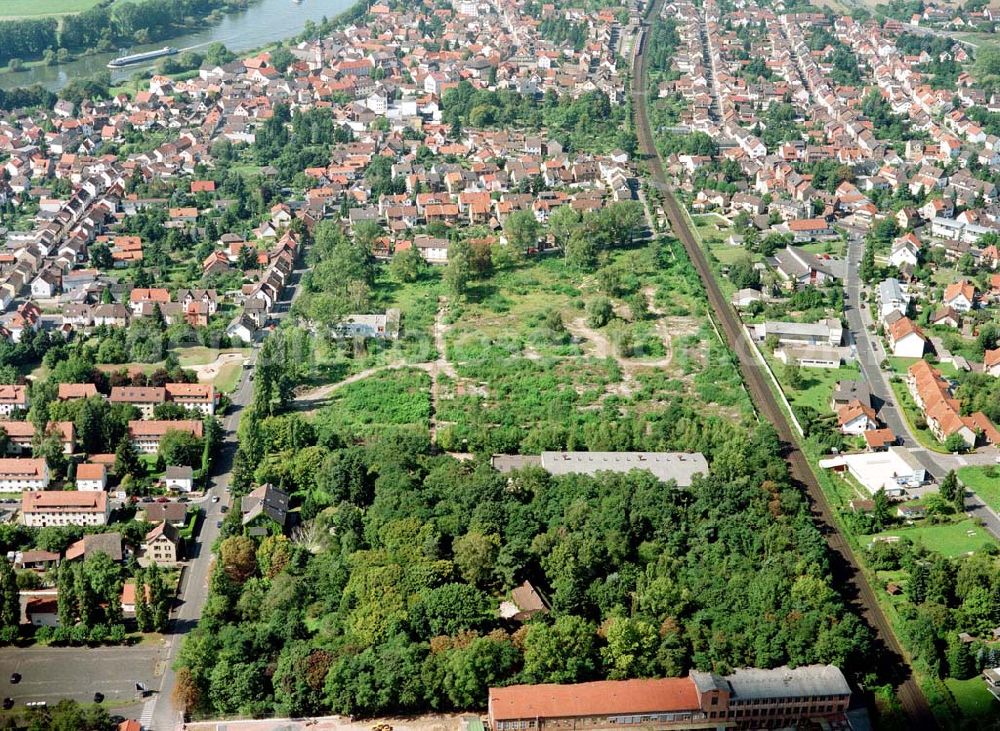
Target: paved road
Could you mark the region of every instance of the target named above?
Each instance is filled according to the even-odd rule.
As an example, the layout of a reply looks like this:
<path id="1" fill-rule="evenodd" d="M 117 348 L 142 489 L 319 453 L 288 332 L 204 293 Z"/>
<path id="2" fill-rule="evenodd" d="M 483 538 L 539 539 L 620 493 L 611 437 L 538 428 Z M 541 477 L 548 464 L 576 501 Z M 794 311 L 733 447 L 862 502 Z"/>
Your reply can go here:
<path id="1" fill-rule="evenodd" d="M 847 275 L 845 289 L 845 313 L 851 340 L 855 348 L 864 379 L 868 382 L 873 396 L 874 406 L 880 418 L 901 440 L 934 478 L 939 480 L 949 471 L 967 465 L 988 465 L 997 463 L 997 447 L 984 448 L 970 455 L 947 455 L 935 453 L 920 445 L 902 412 L 880 363 L 888 357 L 881 340 L 873 332 L 874 322 L 871 307 L 860 308 L 864 295 L 859 274 L 860 263 L 863 256 L 864 244 L 859 236 L 851 235 L 848 240 L 847 261 Z M 1000 540 L 1000 515 L 991 509 L 975 494 L 967 491 L 966 500 L 966 513 L 980 520 L 988 531 Z"/>

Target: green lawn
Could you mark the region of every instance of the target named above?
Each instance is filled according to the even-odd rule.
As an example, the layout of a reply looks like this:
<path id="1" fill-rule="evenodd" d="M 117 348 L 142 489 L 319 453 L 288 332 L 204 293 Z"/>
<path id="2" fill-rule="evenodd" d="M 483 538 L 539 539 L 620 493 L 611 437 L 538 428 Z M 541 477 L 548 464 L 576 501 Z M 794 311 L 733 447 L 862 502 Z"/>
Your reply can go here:
<path id="1" fill-rule="evenodd" d="M 1000 511 L 1000 467 L 977 467 L 969 466 L 960 468 L 957 474 L 963 484 L 973 491 L 988 505 L 996 511 Z M 987 475 L 988 470 L 993 472 L 993 476 Z"/>
<path id="2" fill-rule="evenodd" d="M 98 4 L 99 0 L 1 0 L 0 5 L 0 19 L 52 16 L 78 13 L 86 10 Z"/>
<path id="3" fill-rule="evenodd" d="M 908 358 L 893 356 L 888 359 L 893 372 L 906 377 L 909 367 L 919 359 L 915 358 Z M 958 371 L 951 362 L 933 364 L 935 368 L 939 371 L 944 378 L 954 378 L 958 376 Z"/>
<path id="4" fill-rule="evenodd" d="M 979 526 L 972 519 L 965 519 L 951 524 L 933 525 L 925 524 L 886 531 L 877 535 L 884 536 L 898 536 L 907 538 L 913 542 L 948 557 L 956 557 L 967 553 L 974 552 L 996 543 L 985 529 Z M 863 536 L 862 542 L 870 542 L 874 536 Z"/>
<path id="5" fill-rule="evenodd" d="M 224 393 L 228 393 L 234 390 L 239 383 L 242 373 L 242 365 L 237 363 L 231 363 L 223 366 L 219 369 L 219 373 L 214 380 L 214 385 L 217 390 Z"/>
<path id="6" fill-rule="evenodd" d="M 796 406 L 803 407 L 811 407 L 821 414 L 826 414 L 830 412 L 830 400 L 834 389 L 837 383 L 842 380 L 856 380 L 860 378 L 860 373 L 857 367 L 845 366 L 835 369 L 811 368 L 800 368 L 803 380 L 803 387 L 797 390 L 790 389 L 786 384 L 782 384 L 791 403 Z M 782 364 L 777 363 L 775 373 L 781 380 L 782 370 Z"/>
<path id="7" fill-rule="evenodd" d="M 967 680 L 946 679 L 945 683 L 952 694 L 963 715 L 968 718 L 995 718 L 1000 711 L 1000 704 L 986 688 L 985 681 L 978 676 Z"/>
<path id="8" fill-rule="evenodd" d="M 213 362 L 219 355 L 231 353 L 238 353 L 246 357 L 252 351 L 248 348 L 234 348 L 221 350 L 200 346 L 195 346 L 191 347 L 173 349 L 173 354 L 176 355 L 181 365 L 184 366 L 201 365 Z"/>

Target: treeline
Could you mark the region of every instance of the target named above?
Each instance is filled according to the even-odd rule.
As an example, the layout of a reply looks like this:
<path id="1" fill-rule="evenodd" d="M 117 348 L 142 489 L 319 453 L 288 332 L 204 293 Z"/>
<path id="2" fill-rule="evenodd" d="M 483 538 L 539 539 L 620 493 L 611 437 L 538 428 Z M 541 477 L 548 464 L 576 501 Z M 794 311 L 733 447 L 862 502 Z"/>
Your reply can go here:
<path id="1" fill-rule="evenodd" d="M 57 32 L 57 21 L 53 18 L 23 19 L 0 21 L 0 64 L 7 64 L 13 59 L 20 59 L 40 57 L 46 49 L 58 47 Z"/>
<path id="2" fill-rule="evenodd" d="M 137 0 L 133 2 L 117 2 L 106 0 L 81 13 L 63 16 L 61 29 L 55 18 L 0 21 L 0 65 L 15 59 L 35 59 L 60 49 L 73 52 L 89 50 L 109 51 L 122 44 L 146 43 L 169 37 L 177 28 L 206 17 L 215 12 L 245 7 L 243 0 Z"/>
<path id="3" fill-rule="evenodd" d="M 713 458 L 712 475 L 681 491 L 646 474 L 553 477 L 537 469 L 499 475 L 485 461 L 465 462 L 431 452 L 430 440 L 402 429 L 362 444 L 346 443 L 294 414 L 267 417 L 257 423 L 255 448 L 301 510 L 302 522 L 293 541 L 279 534 L 260 539 L 245 535 L 237 517 L 227 517 L 205 612 L 180 652 L 176 700 L 193 713 L 261 715 L 380 714 L 484 708 L 489 687 L 517 682 L 575 682 L 604 678 L 682 676 L 692 668 L 725 672 L 734 667 L 828 662 L 855 669 L 870 652 L 870 635 L 832 588 L 824 543 L 800 494 L 790 486 L 774 430 L 764 424 L 750 434 L 731 431 Z M 528 579 L 551 601 L 551 612 L 523 624 L 498 618 L 499 601 Z"/>
<path id="4" fill-rule="evenodd" d="M 36 85 L 29 87 L 22 87 L 10 89 L 0 89 L 0 110 L 7 111 L 38 106 L 50 108 L 57 102 L 58 96 L 40 86 Z"/>

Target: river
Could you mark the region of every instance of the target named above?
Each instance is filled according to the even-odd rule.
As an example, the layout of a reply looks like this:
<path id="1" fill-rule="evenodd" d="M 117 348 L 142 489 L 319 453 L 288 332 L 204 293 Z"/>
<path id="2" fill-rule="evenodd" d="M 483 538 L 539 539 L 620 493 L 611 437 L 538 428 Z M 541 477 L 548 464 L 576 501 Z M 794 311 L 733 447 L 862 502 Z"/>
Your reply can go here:
<path id="1" fill-rule="evenodd" d="M 302 31 L 307 20 L 320 21 L 323 17 L 332 18 L 354 5 L 354 0 L 302 0 L 298 3 L 293 0 L 259 0 L 243 11 L 227 14 L 219 23 L 209 24 L 208 20 L 203 30 L 148 44 L 131 46 L 126 52 L 133 53 L 158 49 L 168 44 L 183 50 L 196 50 L 214 42 L 221 42 L 234 52 L 245 51 L 296 35 Z M 75 78 L 88 77 L 107 70 L 106 65 L 110 59 L 124 55 L 120 50 L 112 53 L 85 56 L 68 63 L 51 66 L 34 66 L 18 73 L 0 73 L 0 89 L 38 84 L 52 91 L 57 91 Z M 129 79 L 138 71 L 148 72 L 155 67 L 158 60 L 111 71 L 112 81 L 116 83 Z"/>

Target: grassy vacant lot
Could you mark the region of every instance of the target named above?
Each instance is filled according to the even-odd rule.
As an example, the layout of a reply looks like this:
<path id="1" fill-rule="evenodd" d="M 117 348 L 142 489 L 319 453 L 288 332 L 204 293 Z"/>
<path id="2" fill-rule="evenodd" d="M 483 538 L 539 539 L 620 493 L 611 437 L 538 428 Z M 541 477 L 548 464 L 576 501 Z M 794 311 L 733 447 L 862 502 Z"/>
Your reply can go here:
<path id="1" fill-rule="evenodd" d="M 963 484 L 973 491 L 988 505 L 995 511 L 1000 511 L 1000 467 L 979 467 L 967 466 L 959 469 L 957 474 Z"/>
<path id="2" fill-rule="evenodd" d="M 979 676 L 966 680 L 945 679 L 945 684 L 951 692 L 964 717 L 972 719 L 979 718 L 995 718 L 1000 711 L 1000 704 L 985 687 L 985 681 Z"/>
<path id="3" fill-rule="evenodd" d="M 964 519 L 954 523 L 935 525 L 926 524 L 926 522 L 910 527 L 904 527 L 883 532 L 879 536 L 897 536 L 911 540 L 915 544 L 922 545 L 947 557 L 955 557 L 980 550 L 996 543 L 987 531 L 970 519 Z M 871 541 L 875 536 L 863 536 L 862 541 L 866 543 Z"/>
<path id="4" fill-rule="evenodd" d="M 811 407 L 821 414 L 830 413 L 830 400 L 837 382 L 844 380 L 858 380 L 860 376 L 859 369 L 855 366 L 843 366 L 837 369 L 805 368 L 800 369 L 803 381 L 802 388 L 797 390 L 790 389 L 787 385 L 783 386 L 790 401 L 793 405 L 801 407 Z M 775 363 L 776 374 L 780 375 L 783 367 L 781 363 Z"/>
<path id="5" fill-rule="evenodd" d="M 336 429 L 355 434 L 365 434 L 379 431 L 382 426 L 416 425 L 426 431 L 431 410 L 430 394 L 431 380 L 425 372 L 414 370 L 396 370 L 381 372 L 363 380 L 345 386 L 333 394 L 328 405 L 317 418 Z"/>
<path id="6" fill-rule="evenodd" d="M 53 16 L 73 14 L 87 10 L 97 4 L 99 0 L 0 0 L 0 19 Z"/>

